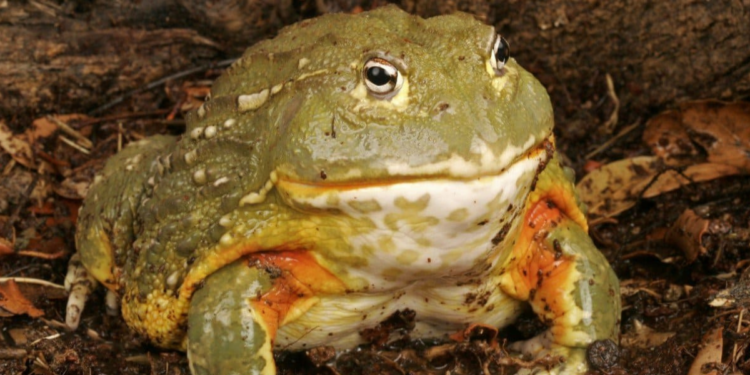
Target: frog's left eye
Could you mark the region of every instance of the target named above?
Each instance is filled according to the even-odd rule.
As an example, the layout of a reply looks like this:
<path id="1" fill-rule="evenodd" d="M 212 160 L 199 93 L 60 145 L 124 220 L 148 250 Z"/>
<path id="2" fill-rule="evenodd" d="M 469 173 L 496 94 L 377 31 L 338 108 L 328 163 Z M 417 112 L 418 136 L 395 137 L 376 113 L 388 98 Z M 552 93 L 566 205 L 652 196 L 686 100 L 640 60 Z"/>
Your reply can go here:
<path id="1" fill-rule="evenodd" d="M 499 71 L 503 68 L 510 57 L 510 50 L 508 42 L 501 36 L 497 35 L 494 45 L 490 62 L 493 68 L 497 71 Z"/>
<path id="2" fill-rule="evenodd" d="M 363 76 L 367 88 L 370 94 L 380 99 L 387 99 L 398 93 L 403 84 L 403 77 L 399 70 L 391 63 L 381 58 L 372 58 L 365 63 L 363 70 Z"/>

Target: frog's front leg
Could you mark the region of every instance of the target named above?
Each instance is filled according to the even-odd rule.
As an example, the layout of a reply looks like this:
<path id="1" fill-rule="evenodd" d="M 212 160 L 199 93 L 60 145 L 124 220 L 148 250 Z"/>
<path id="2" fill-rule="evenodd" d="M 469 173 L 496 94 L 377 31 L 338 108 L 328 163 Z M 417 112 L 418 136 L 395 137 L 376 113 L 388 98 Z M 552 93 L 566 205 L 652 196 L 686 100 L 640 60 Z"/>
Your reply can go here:
<path id="1" fill-rule="evenodd" d="M 192 298 L 188 315 L 188 334 L 187 349 L 192 375 L 248 374 L 276 374 L 276 367 L 273 358 L 273 344 L 278 328 L 298 318 L 319 301 L 318 293 L 343 293 L 343 284 L 334 276 L 317 264 L 313 256 L 303 251 L 296 251 L 259 253 L 239 260 L 209 276 Z"/>
<path id="2" fill-rule="evenodd" d="M 604 257 L 595 247 L 582 224 L 571 218 L 569 208 L 558 206 L 559 199 L 542 198 L 531 205 L 526 215 L 521 233 L 501 277 L 501 287 L 504 292 L 530 303 L 535 313 L 549 325 L 549 330 L 538 336 L 510 347 L 539 358 L 547 354 L 562 356 L 566 361 L 558 367 L 550 370 L 550 374 L 581 374 L 586 372 L 585 350 L 595 340 L 617 337 L 620 316 L 620 304 L 618 280 Z"/>
<path id="3" fill-rule="evenodd" d="M 221 269 L 207 278 L 201 288 L 195 292 L 191 301 L 188 317 L 188 334 L 187 351 L 192 374 L 199 375 L 240 373 L 247 374 L 275 374 L 275 366 L 272 353 L 272 341 L 275 331 L 269 319 L 265 319 L 253 305 L 258 302 L 258 297 L 268 292 L 273 284 L 269 272 L 253 267 L 249 267 L 245 261 L 239 261 Z"/>

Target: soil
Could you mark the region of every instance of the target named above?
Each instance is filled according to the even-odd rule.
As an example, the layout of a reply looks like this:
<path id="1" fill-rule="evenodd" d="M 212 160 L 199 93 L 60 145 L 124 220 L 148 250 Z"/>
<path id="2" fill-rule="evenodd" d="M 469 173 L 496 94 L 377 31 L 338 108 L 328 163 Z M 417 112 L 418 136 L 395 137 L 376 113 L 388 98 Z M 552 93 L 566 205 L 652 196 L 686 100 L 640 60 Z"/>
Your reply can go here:
<path id="1" fill-rule="evenodd" d="M 25 277 L 62 284 L 74 248 L 75 219 L 82 192 L 104 160 L 122 144 L 154 134 L 180 134 L 184 129 L 183 113 L 203 99 L 209 86 L 233 58 L 254 41 L 273 36 L 281 26 L 328 11 L 365 11 L 386 1 L 329 0 L 225 1 L 172 0 L 126 1 L 0 0 L 0 123 L 17 137 L 24 133 L 32 149 L 22 158 L 0 150 L 0 238 L 12 245 L 9 250 L 0 243 L 0 277 Z M 428 16 L 464 10 L 494 26 L 510 42 L 513 56 L 540 79 L 550 93 L 555 110 L 557 143 L 578 176 L 609 162 L 652 153 L 651 148 L 642 138 L 648 119 L 696 99 L 747 100 L 750 95 L 750 0 L 676 1 L 511 0 L 499 1 L 459 0 L 430 1 L 404 0 L 395 2 L 412 13 Z M 704 346 L 720 344 L 718 358 L 703 367 L 718 374 L 750 373 L 750 202 L 750 176 L 745 172 L 692 184 L 648 198 L 637 199 L 632 208 L 593 225 L 589 232 L 622 281 L 622 338 L 617 342 L 598 342 L 588 350 L 593 374 L 687 374 Z M 190 374 L 184 353 L 158 349 L 130 332 L 118 316 L 105 313 L 104 292 L 100 288 L 89 298 L 80 329 L 69 333 L 63 326 L 67 294 L 55 288 L 19 282 L 20 291 L 44 316 L 10 313 L 0 306 L 0 374 Z M 509 373 L 527 364 L 502 350 L 505 340 L 527 339 L 545 328 L 530 312 L 516 324 L 499 332 L 489 327 L 472 327 L 461 342 L 414 341 L 407 335 L 413 315 L 407 310 L 365 333 L 371 343 L 343 354 L 324 347 L 301 353 L 278 353 L 280 373 L 368 374 Z M 708 226 L 698 237 L 698 256 L 688 256 L 684 246 L 665 235 L 689 208 Z M 76 132 L 94 143 L 86 155 L 61 139 L 62 131 L 45 134 L 47 114 L 87 114 L 65 120 Z M 694 160 L 704 160 L 708 152 L 702 140 L 696 140 Z M 683 171 L 689 164 L 663 167 Z"/>

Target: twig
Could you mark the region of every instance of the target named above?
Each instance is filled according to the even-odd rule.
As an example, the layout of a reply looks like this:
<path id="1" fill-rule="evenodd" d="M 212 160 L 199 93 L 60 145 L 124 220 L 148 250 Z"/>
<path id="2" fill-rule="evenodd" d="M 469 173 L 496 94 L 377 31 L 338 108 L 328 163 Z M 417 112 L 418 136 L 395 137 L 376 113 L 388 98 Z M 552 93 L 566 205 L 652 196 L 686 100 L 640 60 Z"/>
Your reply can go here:
<path id="1" fill-rule="evenodd" d="M 3 176 L 7 176 L 12 170 L 16 163 L 15 159 L 11 159 L 4 169 L 3 170 Z"/>
<path id="2" fill-rule="evenodd" d="M 225 67 L 231 65 L 238 58 L 233 58 L 209 64 L 179 72 L 162 78 L 152 82 L 142 87 L 130 91 L 95 109 L 87 113 L 91 116 L 94 116 L 105 111 L 129 98 L 136 94 L 150 90 L 159 86 L 171 80 L 177 79 L 214 68 L 219 67 Z"/>
<path id="3" fill-rule="evenodd" d="M 86 149 L 79 145 L 75 142 L 60 134 L 59 138 L 65 143 L 77 150 L 85 154 L 90 154 L 90 151 Z"/>
<path id="4" fill-rule="evenodd" d="M 52 340 L 61 337 L 61 335 L 62 334 L 58 333 L 56 334 L 55 334 L 38 339 L 30 343 L 29 345 L 32 346 L 44 340 Z"/>
<path id="5" fill-rule="evenodd" d="M 621 138 L 629 133 L 633 130 L 640 126 L 641 122 L 639 120 L 632 124 L 628 126 L 617 134 L 617 135 L 613 137 L 586 155 L 584 159 L 590 159 L 594 156 L 607 149 L 613 144 Z"/>
<path id="6" fill-rule="evenodd" d="M 170 110 L 161 109 L 153 111 L 117 114 L 106 116 L 98 117 L 80 121 L 80 125 L 92 125 L 104 122 L 126 119 L 136 118 L 143 117 L 160 116 L 170 112 L 168 111 Z"/>
<path id="7" fill-rule="evenodd" d="M 744 307 L 740 312 L 739 314 L 737 327 L 737 331 L 738 335 L 741 332 L 743 317 L 745 311 Z M 738 360 L 737 355 L 737 350 L 738 346 L 736 341 L 733 346 L 732 359 L 732 365 L 734 366 Z"/>
<path id="8" fill-rule="evenodd" d="M 13 280 L 18 283 L 36 284 L 55 288 L 60 289 L 66 289 L 63 285 L 56 284 L 45 280 L 33 278 L 21 277 L 0 277 L 0 282 L 5 282 Z"/>
<path id="9" fill-rule="evenodd" d="M 28 354 L 26 350 L 27 349 L 19 348 L 0 348 L 0 359 L 19 359 L 24 357 Z"/>
<path id="10" fill-rule="evenodd" d="M 78 141 L 80 146 L 84 147 L 87 149 L 92 149 L 94 146 L 92 142 L 88 138 L 84 137 L 81 133 L 71 127 L 66 123 L 60 120 L 53 116 L 46 116 L 48 120 L 54 123 L 59 127 L 61 131 L 73 137 Z"/>
<path id="11" fill-rule="evenodd" d="M 610 97 L 614 103 L 615 108 L 613 110 L 609 118 L 603 125 L 604 130 L 608 133 L 611 133 L 616 126 L 618 121 L 618 114 L 620 106 L 620 102 L 618 97 L 615 91 L 613 81 L 611 76 L 608 72 L 605 77 L 607 86 L 607 92 Z"/>
<path id="12" fill-rule="evenodd" d="M 68 253 L 64 249 L 54 253 L 47 253 L 31 250 L 21 250 L 16 252 L 16 254 L 22 256 L 26 256 L 49 260 L 53 260 L 58 259 Z"/>

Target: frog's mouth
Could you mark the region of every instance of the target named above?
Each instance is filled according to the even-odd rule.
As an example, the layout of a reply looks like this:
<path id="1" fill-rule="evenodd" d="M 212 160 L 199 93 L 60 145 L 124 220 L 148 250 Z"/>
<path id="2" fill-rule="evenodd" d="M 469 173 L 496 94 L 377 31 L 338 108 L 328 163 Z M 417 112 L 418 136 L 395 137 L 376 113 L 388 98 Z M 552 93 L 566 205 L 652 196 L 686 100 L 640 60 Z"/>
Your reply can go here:
<path id="1" fill-rule="evenodd" d="M 454 183 L 459 185 L 478 180 L 501 176 L 518 169 L 520 164 L 526 165 L 529 160 L 535 165 L 533 169 L 540 173 L 554 154 L 554 138 L 551 136 L 515 158 L 509 165 L 498 171 L 474 175 L 464 175 L 452 176 L 447 174 L 427 175 L 418 172 L 433 169 L 428 166 L 418 168 L 414 174 L 400 172 L 391 178 L 375 181 L 342 181 L 328 182 L 324 181 L 304 182 L 282 175 L 275 176 L 274 184 L 286 201 L 294 206 L 307 201 L 335 193 L 354 191 L 363 191 L 367 189 L 381 189 L 402 184 L 408 184 L 415 188 L 424 183 Z M 320 206 L 314 205 L 319 208 L 324 208 L 327 204 Z M 402 169 L 402 167 L 396 167 L 393 169 Z"/>

